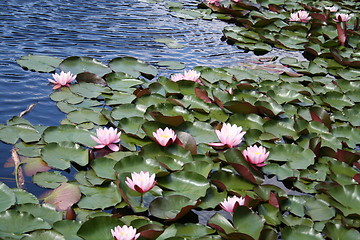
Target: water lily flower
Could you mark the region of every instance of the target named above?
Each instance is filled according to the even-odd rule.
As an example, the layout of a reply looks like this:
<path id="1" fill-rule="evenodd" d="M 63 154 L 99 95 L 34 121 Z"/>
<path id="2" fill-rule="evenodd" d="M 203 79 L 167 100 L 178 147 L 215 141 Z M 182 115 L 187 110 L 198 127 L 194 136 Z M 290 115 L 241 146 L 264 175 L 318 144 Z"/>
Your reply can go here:
<path id="1" fill-rule="evenodd" d="M 310 17 L 308 12 L 301 10 L 300 11 L 293 13 L 290 14 L 290 20 L 288 21 L 292 21 L 305 23 L 312 18 Z"/>
<path id="2" fill-rule="evenodd" d="M 190 70 L 188 71 L 184 71 L 184 74 L 178 73 L 171 76 L 171 80 L 175 82 L 182 80 L 187 80 L 196 82 L 200 84 L 202 84 L 202 83 L 199 78 L 201 74 L 198 72 L 194 70 Z"/>
<path id="3" fill-rule="evenodd" d="M 136 240 L 140 235 L 140 233 L 136 233 L 136 228 L 131 227 L 133 226 L 128 226 L 124 225 L 122 227 L 118 226 L 117 226 L 113 229 L 115 230 L 111 229 L 111 233 L 115 240 Z"/>
<path id="4" fill-rule="evenodd" d="M 206 0 L 207 5 L 208 4 L 212 4 L 218 6 L 220 5 L 221 0 Z"/>
<path id="5" fill-rule="evenodd" d="M 167 127 L 164 130 L 160 128 L 155 132 L 153 132 L 153 135 L 158 143 L 162 146 L 167 146 L 175 142 L 177 137 L 174 131 L 171 129 Z"/>
<path id="6" fill-rule="evenodd" d="M 52 75 L 54 79 L 47 79 L 52 83 L 56 85 L 52 88 L 54 89 L 57 89 L 64 86 L 68 87 L 72 81 L 73 81 L 76 79 L 76 75 L 74 75 L 70 72 L 64 73 L 66 72 L 61 71 L 61 73 L 59 74 L 56 73 Z"/>
<path id="7" fill-rule="evenodd" d="M 235 210 L 237 206 L 244 205 L 245 201 L 245 198 L 241 197 L 233 196 L 234 197 L 229 197 L 220 203 L 220 207 L 224 210 L 230 213 L 233 213 Z"/>
<path id="8" fill-rule="evenodd" d="M 330 7 L 326 7 L 324 8 L 330 12 L 337 12 L 338 11 L 338 7 L 334 6 Z"/>
<path id="9" fill-rule="evenodd" d="M 259 167 L 265 166 L 266 164 L 264 162 L 267 158 L 268 157 L 270 152 L 266 152 L 266 150 L 265 148 L 261 146 L 259 147 L 255 145 L 251 146 L 242 151 L 242 153 L 245 159 L 250 163 L 255 165 Z"/>
<path id="10" fill-rule="evenodd" d="M 155 174 L 153 174 L 150 176 L 149 172 L 145 171 L 146 172 L 141 171 L 140 173 L 136 173 L 136 172 L 131 173 L 131 178 L 127 177 L 125 182 L 128 186 L 129 188 L 142 194 L 150 190 L 154 187 L 156 183 L 155 178 Z"/>
<path id="11" fill-rule="evenodd" d="M 215 132 L 221 142 L 222 143 L 209 143 L 210 146 L 221 147 L 221 146 L 225 146 L 229 148 L 231 148 L 235 147 L 241 143 L 244 136 L 246 132 L 242 131 L 242 127 L 238 127 L 236 124 L 232 125 L 229 123 L 224 123 L 221 130 L 215 130 Z"/>
<path id="12" fill-rule="evenodd" d="M 351 15 L 341 13 L 337 13 L 336 16 L 337 17 L 333 20 L 336 22 L 345 22 L 349 21 L 351 17 L 349 16 Z"/>
<path id="13" fill-rule="evenodd" d="M 121 132 L 117 132 L 117 129 L 110 127 L 109 129 L 104 127 L 105 128 L 98 128 L 96 131 L 96 135 L 98 136 L 91 136 L 92 139 L 100 145 L 98 145 L 93 148 L 101 149 L 99 148 L 105 148 L 103 147 L 108 146 L 113 152 L 119 151 L 119 147 L 116 143 L 120 142 L 120 138 Z"/>

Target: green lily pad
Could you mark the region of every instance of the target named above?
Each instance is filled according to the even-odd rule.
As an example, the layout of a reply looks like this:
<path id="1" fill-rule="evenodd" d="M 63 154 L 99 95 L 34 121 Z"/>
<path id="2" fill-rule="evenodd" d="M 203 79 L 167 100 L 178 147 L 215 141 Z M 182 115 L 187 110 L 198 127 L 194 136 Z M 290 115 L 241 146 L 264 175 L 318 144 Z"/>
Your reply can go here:
<path id="1" fill-rule="evenodd" d="M 51 224 L 62 219 L 63 215 L 61 212 L 57 212 L 53 206 L 46 204 L 41 205 L 28 203 L 30 204 L 24 204 L 16 206 L 15 210 L 22 212 L 26 212 L 31 214 L 35 217 L 42 219 Z"/>
<path id="2" fill-rule="evenodd" d="M 176 70 L 180 70 L 185 68 L 185 64 L 177 61 L 161 61 L 157 63 L 159 64 L 158 65 L 162 67 L 165 67 L 169 69 Z"/>
<path id="3" fill-rule="evenodd" d="M 95 209 L 103 209 L 114 206 L 121 202 L 122 199 L 119 191 L 114 183 L 109 183 L 111 184 L 106 184 L 99 187 L 92 187 L 80 186 L 81 193 L 85 195 L 86 196 L 81 198 L 77 205 L 81 208 L 90 209 L 94 210 Z"/>
<path id="4" fill-rule="evenodd" d="M 8 211 L 1 212 L 0 215 L 0 232 L 6 233 L 21 234 L 39 229 L 51 229 L 51 226 L 46 222 L 43 219 L 34 217 L 32 214 L 25 212 L 21 212 L 14 210 L 6 210 Z"/>
<path id="5" fill-rule="evenodd" d="M 0 182 L 0 212 L 4 211 L 9 208 L 14 204 L 15 204 L 16 200 L 15 195 L 11 189 L 6 185 L 4 183 Z"/>
<path id="6" fill-rule="evenodd" d="M 254 239 L 259 239 L 260 234 L 265 222 L 265 219 L 255 213 L 251 210 L 244 206 L 240 206 L 235 209 L 235 211 L 233 216 L 234 226 L 238 232 L 245 234 L 252 237 Z"/>
<path id="7" fill-rule="evenodd" d="M 157 178 L 158 185 L 166 188 L 175 191 L 177 195 L 182 195 L 194 200 L 206 195 L 206 191 L 209 187 L 209 183 L 207 179 L 203 176 L 195 172 L 180 171 L 182 172 L 175 172 L 165 177 Z"/>
<path id="8" fill-rule="evenodd" d="M 62 60 L 58 58 L 54 57 L 47 56 L 41 55 L 35 55 L 29 54 L 31 55 L 23 56 L 17 60 L 16 61 L 21 67 L 30 70 L 40 72 L 53 72 L 58 67 Z"/>
<path id="9" fill-rule="evenodd" d="M 67 240 L 80 240 L 83 238 L 80 238 L 77 234 L 77 232 L 81 226 L 81 224 L 79 221 L 71 220 L 62 220 L 55 222 L 53 225 L 53 229 L 62 234 L 66 239 Z"/>
<path id="10" fill-rule="evenodd" d="M 313 228 L 305 226 L 299 225 L 300 226 L 288 227 L 288 226 L 282 229 L 282 235 L 284 239 L 285 240 L 301 240 L 305 239 L 310 240 L 324 240 L 324 239 L 321 234 L 321 233 L 315 231 Z"/>
<path id="11" fill-rule="evenodd" d="M 116 72 L 122 72 L 130 75 L 136 78 L 137 78 L 142 74 L 143 74 L 152 78 L 157 75 L 158 71 L 154 66 L 148 65 L 148 64 L 144 62 L 132 57 L 118 57 L 120 58 L 115 58 L 110 61 L 109 65 L 112 70 Z"/>
<path id="12" fill-rule="evenodd" d="M 55 231 L 37 230 L 26 236 L 21 239 L 26 240 L 46 240 L 50 239 L 57 240 L 66 240 L 66 238 L 61 234 Z"/>
<path id="13" fill-rule="evenodd" d="M 53 189 L 59 187 L 61 183 L 66 182 L 67 182 L 67 178 L 64 176 L 60 174 L 62 173 L 55 171 L 57 172 L 44 172 L 38 173 L 33 176 L 33 182 L 38 185 L 45 188 L 49 188 Z"/>
<path id="14" fill-rule="evenodd" d="M 180 218 L 190 211 L 190 210 L 196 206 L 196 201 L 194 200 L 189 199 L 188 197 L 176 195 L 171 195 L 173 196 L 161 197 L 157 198 L 153 201 L 151 203 L 149 209 L 150 213 L 154 216 L 163 219 L 174 220 Z"/>
<path id="15" fill-rule="evenodd" d="M 65 59 L 61 62 L 59 66 L 62 71 L 69 72 L 69 71 L 74 74 L 78 74 L 84 72 L 88 72 L 93 73 L 99 76 L 102 76 L 106 74 L 111 72 L 110 68 L 104 64 L 92 58 L 88 57 L 84 57 L 72 56 L 74 57 L 69 57 Z"/>
<path id="16" fill-rule="evenodd" d="M 347 185 L 345 186 L 337 186 L 329 189 L 328 192 L 331 197 L 336 200 L 336 203 L 334 202 L 333 206 L 337 208 L 344 213 L 345 217 L 351 214 L 355 214 L 360 215 L 360 210 L 358 206 L 359 206 L 360 202 L 360 187 L 357 185 Z"/>
<path id="17" fill-rule="evenodd" d="M 62 142 L 60 143 L 50 143 L 45 146 L 42 150 L 42 158 L 49 166 L 63 170 L 70 167 L 70 162 L 72 161 L 82 166 L 88 165 L 89 154 L 88 150 L 82 148 L 78 145 L 73 143 L 67 142 Z"/>
<path id="18" fill-rule="evenodd" d="M 172 48 L 184 48 L 185 46 L 186 45 L 180 44 L 175 40 L 171 38 L 159 38 L 154 40 L 157 42 L 166 44 L 167 47 Z M 170 65 L 169 64 L 165 62 L 164 64 L 166 65 Z M 162 65 L 160 64 L 159 64 L 160 66 Z M 172 64 L 171 62 L 170 64 Z M 181 67 L 180 69 L 182 69 Z"/>
<path id="19" fill-rule="evenodd" d="M 86 240 L 97 240 L 102 239 L 107 240 L 111 240 L 114 238 L 111 234 L 111 229 L 113 229 L 117 226 L 121 226 L 124 225 L 122 221 L 117 218 L 112 217 L 108 216 L 96 216 L 84 222 L 79 229 L 77 234 L 81 237 Z"/>

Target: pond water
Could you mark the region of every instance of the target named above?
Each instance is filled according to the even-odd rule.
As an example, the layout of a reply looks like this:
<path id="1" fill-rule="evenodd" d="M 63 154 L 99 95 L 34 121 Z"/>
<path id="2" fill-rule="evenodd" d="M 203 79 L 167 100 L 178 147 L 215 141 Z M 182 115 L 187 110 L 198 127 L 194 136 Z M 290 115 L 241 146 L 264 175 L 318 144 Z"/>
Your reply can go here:
<path id="1" fill-rule="evenodd" d="M 53 90 L 47 79 L 52 77 L 50 73 L 40 73 L 23 70 L 15 61 L 22 56 L 30 54 L 37 54 L 58 57 L 63 59 L 70 56 L 90 56 L 105 63 L 116 57 L 131 56 L 155 65 L 160 61 L 179 61 L 184 63 L 188 69 L 198 66 L 220 67 L 236 65 L 253 55 L 245 52 L 220 40 L 222 36 L 222 30 L 226 23 L 215 20 L 211 21 L 203 20 L 185 20 L 172 16 L 165 3 L 161 2 L 155 4 L 139 0 L 106 1 L 96 0 L 32 0 L 28 1 L 16 0 L 2 0 L 0 4 L 0 30 L 2 34 L 0 45 L 0 123 L 4 124 L 7 120 L 23 111 L 31 104 L 37 104 L 24 118 L 35 124 L 50 126 L 58 125 L 65 115 L 57 109 L 55 103 L 50 100 L 49 95 Z M 12 174 L 13 168 L 6 168 L 2 167 L 10 155 L 11 146 L 0 143 L 0 181 L 4 182 L 11 187 L 15 187 L 15 182 Z M 171 38 L 184 45 L 184 48 L 168 48 L 165 44 L 154 41 L 159 38 Z M 196 8 L 198 1 L 194 0 L 182 1 L 187 8 Z M 164 68 L 160 68 L 159 75 L 168 75 L 173 72 Z"/>

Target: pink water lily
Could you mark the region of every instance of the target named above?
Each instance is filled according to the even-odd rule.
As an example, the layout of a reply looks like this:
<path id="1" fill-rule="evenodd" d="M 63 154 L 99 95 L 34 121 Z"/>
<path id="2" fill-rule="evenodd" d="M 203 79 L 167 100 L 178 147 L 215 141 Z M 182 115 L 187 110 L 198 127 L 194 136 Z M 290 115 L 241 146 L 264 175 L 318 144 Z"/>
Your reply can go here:
<path id="1" fill-rule="evenodd" d="M 215 132 L 221 142 L 219 143 L 209 143 L 210 146 L 218 147 L 225 146 L 229 148 L 231 148 L 235 147 L 241 143 L 246 132 L 242 131 L 242 127 L 238 127 L 236 124 L 232 125 L 229 123 L 224 123 L 221 129 L 222 130 L 215 130 Z"/>
<path id="2" fill-rule="evenodd" d="M 311 17 L 310 17 L 308 12 L 301 10 L 300 11 L 293 13 L 290 14 L 290 20 L 288 21 L 292 21 L 305 23 L 311 19 Z"/>
<path id="3" fill-rule="evenodd" d="M 131 178 L 127 177 L 125 182 L 128 186 L 129 188 L 142 194 L 150 190 L 154 187 L 156 183 L 155 178 L 155 174 L 153 174 L 150 176 L 149 172 L 145 171 L 146 172 L 142 171 L 140 173 L 136 173 L 136 172 L 131 173 Z"/>
<path id="4" fill-rule="evenodd" d="M 133 240 L 137 239 L 140 235 L 140 233 L 136 233 L 137 230 L 131 226 L 129 226 L 123 225 L 122 227 L 118 226 L 117 226 L 113 229 L 111 229 L 111 233 L 115 240 Z"/>
<path id="5" fill-rule="evenodd" d="M 184 71 L 184 74 L 178 73 L 171 76 L 171 80 L 175 82 L 182 80 L 187 80 L 196 82 L 200 84 L 202 84 L 202 83 L 199 78 L 201 74 L 199 72 L 192 70 L 188 70 L 190 71 Z"/>
<path id="6" fill-rule="evenodd" d="M 225 199 L 225 200 L 220 203 L 220 207 L 224 210 L 230 213 L 233 213 L 235 210 L 237 206 L 244 205 L 245 201 L 245 198 L 241 197 L 233 196 L 234 197 L 229 197 Z"/>
<path id="7" fill-rule="evenodd" d="M 76 75 L 74 75 L 70 72 L 64 73 L 66 72 L 61 71 L 61 73 L 59 74 L 56 73 L 52 75 L 54 79 L 48 79 L 51 83 L 55 84 L 53 88 L 53 89 L 57 89 L 64 86 L 68 87 L 72 81 L 73 81 L 76 79 Z"/>
<path id="8" fill-rule="evenodd" d="M 155 132 L 153 132 L 153 135 L 158 143 L 162 146 L 167 146 L 175 142 L 177 137 L 174 131 L 171 129 L 167 127 L 164 130 L 160 128 Z"/>
<path id="9" fill-rule="evenodd" d="M 346 22 L 350 20 L 351 19 L 350 15 L 341 13 L 337 13 L 335 18 L 334 21 L 337 22 Z"/>
<path id="10" fill-rule="evenodd" d="M 220 5 L 221 0 L 206 0 L 207 5 L 208 4 L 212 4 L 218 6 Z"/>
<path id="11" fill-rule="evenodd" d="M 91 136 L 92 139 L 99 144 L 93 147 L 98 149 L 103 148 L 107 146 L 114 152 L 119 151 L 119 147 L 116 143 L 120 142 L 120 138 L 121 132 L 117 132 L 117 129 L 110 127 L 109 129 L 104 127 L 105 128 L 98 128 L 96 131 L 96 138 L 95 136 Z"/>
<path id="12" fill-rule="evenodd" d="M 267 158 L 268 157 L 270 152 L 266 152 L 266 150 L 265 148 L 261 146 L 259 147 L 255 145 L 251 146 L 242 151 L 242 153 L 245 159 L 250 163 L 255 165 L 259 167 L 265 166 L 266 164 L 264 162 Z"/>
<path id="13" fill-rule="evenodd" d="M 337 12 L 338 11 L 338 7 L 334 6 L 330 7 L 326 7 L 324 8 L 330 12 Z"/>

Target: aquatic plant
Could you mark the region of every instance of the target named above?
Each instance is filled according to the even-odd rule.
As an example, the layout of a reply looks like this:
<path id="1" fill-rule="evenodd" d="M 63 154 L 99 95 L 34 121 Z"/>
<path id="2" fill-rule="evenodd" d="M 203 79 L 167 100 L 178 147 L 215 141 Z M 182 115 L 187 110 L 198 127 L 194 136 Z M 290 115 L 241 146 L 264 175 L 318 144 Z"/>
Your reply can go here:
<path id="1" fill-rule="evenodd" d="M 217 7 L 200 4 L 201 9 L 184 10 L 179 7 L 170 9 L 186 16 L 213 17 L 237 23 L 224 29 L 224 36 L 243 49 L 265 52 L 277 47 L 311 53 L 312 58 L 279 57 L 275 73 L 272 60 L 259 64 L 250 62 L 238 66 L 217 68 L 198 66 L 192 70 L 200 72 L 201 85 L 193 81 L 172 81 L 170 76 L 156 77 L 159 71 L 156 67 L 131 57 L 115 58 L 106 64 L 91 58 L 74 56 L 64 59 L 30 55 L 17 61 L 25 68 L 41 72 L 59 70 L 77 74 L 77 83 L 55 90 L 49 89 L 50 97 L 66 116 L 59 126 L 36 126 L 23 118 L 15 117 L 0 125 L 0 141 L 13 145 L 21 163 L 15 166 L 15 175 L 22 171 L 32 174 L 31 181 L 49 191 L 40 199 L 24 189 L 12 189 L 0 182 L 0 239 L 115 239 L 111 232 L 118 226 L 133 226 L 139 239 L 258 239 L 262 240 L 293 239 L 359 239 L 360 205 L 359 141 L 360 131 L 359 67 L 356 53 L 358 41 L 356 14 L 351 11 L 358 3 L 350 1 L 336 3 L 342 13 L 352 14 L 347 31 L 347 42 L 342 46 L 338 39 L 334 17 L 324 6 L 334 6 L 330 2 L 320 7 L 318 2 L 304 0 L 300 5 L 291 1 L 224 1 Z M 121 132 L 121 151 L 110 151 L 106 148 L 96 149 L 97 143 L 90 137 L 96 130 L 111 127 Z M 145 195 L 129 187 L 125 180 L 138 171 L 153 173 L 157 183 Z M 173 130 L 183 145 L 173 144 L 164 147 L 154 141 L 153 133 L 166 127 Z M 263 146 L 267 166 L 255 167 L 244 153 L 248 146 Z M 223 212 L 220 203 L 230 196 L 246 196 L 246 204 L 238 204 L 231 215 Z M 290 11 L 307 10 L 312 17 L 307 23 L 289 22 Z M 236 141 L 223 141 L 218 137 L 225 125 L 234 131 L 227 131 Z M 224 147 L 220 149 L 210 146 L 219 139 Z"/>
<path id="2" fill-rule="evenodd" d="M 300 10 L 301 11 L 294 12 L 296 13 L 292 13 L 291 12 L 289 21 L 292 21 L 305 23 L 311 19 L 311 17 L 310 17 L 308 12 Z"/>
<path id="3" fill-rule="evenodd" d="M 110 148 L 113 151 L 119 151 L 119 146 L 114 143 L 116 143 L 120 142 L 120 140 L 121 132 L 117 132 L 117 129 L 111 128 L 113 127 L 107 128 L 103 127 L 105 128 L 100 128 L 96 129 L 96 137 L 92 135 L 90 136 L 93 140 L 99 144 L 93 147 L 98 149 L 106 147 L 106 146 Z"/>
<path id="4" fill-rule="evenodd" d="M 220 143 L 209 143 L 209 145 L 217 147 L 221 147 L 224 146 L 228 148 L 232 148 L 237 146 L 241 143 L 246 132 L 242 131 L 242 127 L 240 125 L 240 127 L 235 124 L 231 125 L 230 123 L 224 123 L 221 128 L 221 130 L 215 130 L 215 132 L 218 137 L 220 141 Z"/>
<path id="5" fill-rule="evenodd" d="M 76 75 L 74 75 L 70 72 L 64 72 L 62 70 L 60 74 L 56 73 L 52 74 L 53 78 L 54 79 L 48 79 L 51 83 L 55 84 L 53 88 L 53 89 L 57 89 L 61 87 L 68 87 L 72 81 L 73 82 L 76 78 Z"/>
<path id="6" fill-rule="evenodd" d="M 243 155 L 246 160 L 250 163 L 255 165 L 259 167 L 262 167 L 266 165 L 264 162 L 267 158 L 269 156 L 270 152 L 267 152 L 265 148 L 261 146 L 254 145 L 248 147 L 244 150 L 242 152 Z"/>
<path id="7" fill-rule="evenodd" d="M 236 207 L 241 206 L 239 205 L 244 205 L 245 201 L 245 198 L 241 197 L 233 196 L 232 197 L 228 197 L 220 203 L 220 207 L 224 210 L 230 213 L 233 213 L 235 211 Z"/>
<path id="8" fill-rule="evenodd" d="M 177 138 L 177 137 L 174 131 L 171 129 L 167 127 L 164 130 L 160 128 L 155 131 L 157 132 L 153 132 L 153 135 L 158 143 L 162 146 L 167 146 L 175 142 Z"/>
<path id="9" fill-rule="evenodd" d="M 150 176 L 149 172 L 145 171 L 145 172 L 142 171 L 138 173 L 135 172 L 131 173 L 131 178 L 127 177 L 126 179 L 126 183 L 131 189 L 140 193 L 144 193 L 150 190 L 154 187 L 156 183 L 155 178 L 155 174 L 153 174 Z"/>
<path id="10" fill-rule="evenodd" d="M 118 226 L 117 226 L 113 229 L 111 229 L 112 236 L 113 236 L 115 240 L 135 240 L 141 235 L 138 233 L 136 233 L 136 229 L 131 226 L 129 226 L 123 225 L 122 227 Z"/>

